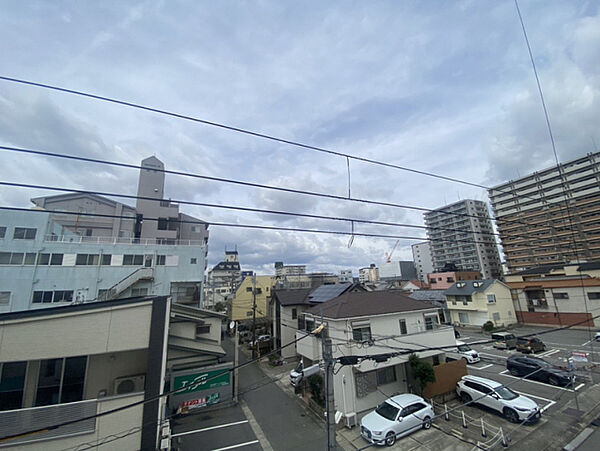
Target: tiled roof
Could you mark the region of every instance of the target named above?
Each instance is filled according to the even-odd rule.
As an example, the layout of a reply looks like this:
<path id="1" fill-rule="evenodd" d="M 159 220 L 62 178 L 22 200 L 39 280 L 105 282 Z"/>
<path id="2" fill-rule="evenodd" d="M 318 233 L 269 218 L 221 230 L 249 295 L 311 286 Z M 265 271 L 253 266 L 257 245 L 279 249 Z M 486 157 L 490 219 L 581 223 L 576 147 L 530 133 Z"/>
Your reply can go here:
<path id="1" fill-rule="evenodd" d="M 476 292 L 483 292 L 490 286 L 494 283 L 496 279 L 485 279 L 481 280 L 465 280 L 457 282 L 443 293 L 446 295 L 468 295 L 472 294 Z"/>
<path id="2" fill-rule="evenodd" d="M 294 305 L 309 304 L 308 296 L 312 289 L 313 288 L 306 288 L 302 289 L 289 289 L 275 290 L 273 294 L 273 298 L 277 301 L 283 306 Z"/>
<path id="3" fill-rule="evenodd" d="M 324 317 L 337 319 L 395 313 L 414 311 L 437 308 L 435 305 L 425 301 L 419 301 L 412 299 L 405 295 L 397 292 L 379 291 L 371 292 L 348 292 L 330 301 L 312 307 L 306 312 L 316 315 L 323 315 Z"/>

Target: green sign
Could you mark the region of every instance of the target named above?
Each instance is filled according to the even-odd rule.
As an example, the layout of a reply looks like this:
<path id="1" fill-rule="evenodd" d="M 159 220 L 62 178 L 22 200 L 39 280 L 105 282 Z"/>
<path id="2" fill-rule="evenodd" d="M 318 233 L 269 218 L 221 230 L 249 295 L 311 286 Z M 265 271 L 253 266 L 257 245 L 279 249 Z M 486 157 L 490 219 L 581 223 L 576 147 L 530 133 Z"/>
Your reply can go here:
<path id="1" fill-rule="evenodd" d="M 177 390 L 177 395 L 206 390 L 218 387 L 230 385 L 230 372 L 226 369 L 219 370 L 215 370 L 175 377 L 174 382 L 174 389 Z"/>

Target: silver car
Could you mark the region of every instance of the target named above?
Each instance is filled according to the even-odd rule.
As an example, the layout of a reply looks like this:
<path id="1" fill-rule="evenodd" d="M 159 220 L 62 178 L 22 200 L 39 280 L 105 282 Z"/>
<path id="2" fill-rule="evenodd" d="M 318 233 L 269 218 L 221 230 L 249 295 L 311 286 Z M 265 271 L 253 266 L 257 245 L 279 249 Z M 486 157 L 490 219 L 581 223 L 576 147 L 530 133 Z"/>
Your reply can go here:
<path id="1" fill-rule="evenodd" d="M 361 436 L 371 443 L 391 446 L 395 443 L 397 439 L 421 428 L 426 429 L 430 428 L 435 415 L 432 406 L 419 396 L 411 394 L 401 394 L 388 399 L 378 406 L 376 410 L 363 417 L 361 421 Z"/>

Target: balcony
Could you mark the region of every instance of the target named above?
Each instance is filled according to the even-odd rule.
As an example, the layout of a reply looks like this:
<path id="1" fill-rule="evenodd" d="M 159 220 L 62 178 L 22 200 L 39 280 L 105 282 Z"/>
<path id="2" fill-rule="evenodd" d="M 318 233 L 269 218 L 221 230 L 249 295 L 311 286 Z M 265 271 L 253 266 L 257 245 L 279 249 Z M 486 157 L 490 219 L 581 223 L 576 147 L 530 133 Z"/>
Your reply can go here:
<path id="1" fill-rule="evenodd" d="M 192 245 L 202 245 L 206 243 L 202 240 L 185 240 L 153 238 L 135 238 L 90 236 L 68 235 L 45 235 L 44 240 L 46 242 L 73 243 L 80 244 L 118 245 L 117 244 L 125 245 L 148 246 L 164 245 L 167 246 L 179 245 L 183 245 L 187 246 Z"/>
<path id="2" fill-rule="evenodd" d="M 322 359 L 321 347 L 321 343 L 320 339 L 310 334 L 306 331 L 300 330 L 296 332 L 296 339 L 299 340 L 296 344 L 297 353 L 302 356 L 313 361 L 318 361 Z"/>

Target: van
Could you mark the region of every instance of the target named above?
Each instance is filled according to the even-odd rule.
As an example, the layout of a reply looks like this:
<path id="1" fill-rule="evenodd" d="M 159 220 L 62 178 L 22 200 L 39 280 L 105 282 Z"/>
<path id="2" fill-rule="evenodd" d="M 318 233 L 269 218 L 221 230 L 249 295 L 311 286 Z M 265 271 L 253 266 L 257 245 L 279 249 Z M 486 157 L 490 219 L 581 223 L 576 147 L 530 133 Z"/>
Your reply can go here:
<path id="1" fill-rule="evenodd" d="M 456 347 L 450 348 L 446 351 L 446 361 L 449 361 L 463 359 L 468 363 L 476 363 L 480 361 L 480 358 L 477 352 L 464 342 L 460 341 L 456 341 Z"/>
<path id="2" fill-rule="evenodd" d="M 499 349 L 516 349 L 517 339 L 514 334 L 507 332 L 496 332 L 491 335 L 491 339 L 493 340 L 493 347 Z"/>

